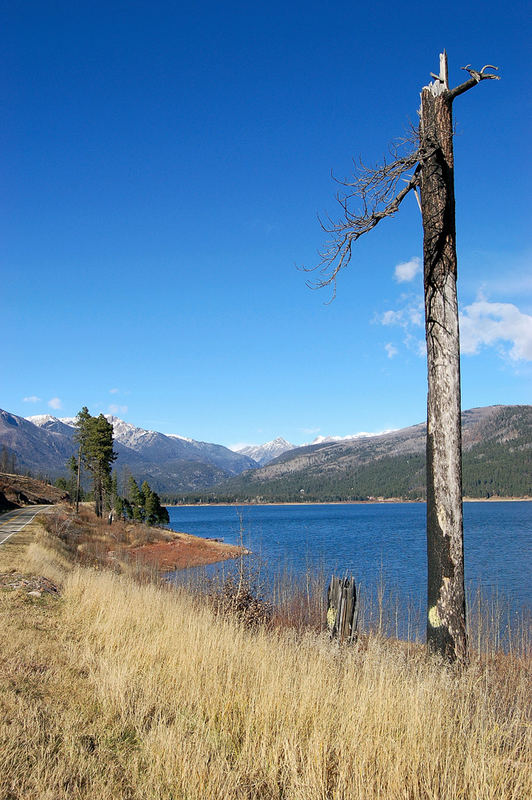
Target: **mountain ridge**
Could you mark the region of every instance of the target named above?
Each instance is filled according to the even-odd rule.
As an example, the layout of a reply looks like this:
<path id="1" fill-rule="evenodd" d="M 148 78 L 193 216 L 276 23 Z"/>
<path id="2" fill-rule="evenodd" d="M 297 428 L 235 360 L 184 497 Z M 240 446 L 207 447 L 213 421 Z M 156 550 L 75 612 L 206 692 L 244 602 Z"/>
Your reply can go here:
<path id="1" fill-rule="evenodd" d="M 426 423 L 420 423 L 392 432 L 346 441 L 311 444 L 283 454 L 258 470 L 248 471 L 206 491 L 203 496 L 211 501 L 243 502 L 334 501 L 364 499 L 378 497 L 401 497 L 407 499 L 423 499 L 425 491 L 425 467 Z M 532 406 L 506 406 L 498 405 L 462 411 L 463 467 L 465 493 L 472 496 L 511 495 L 528 496 L 532 494 L 531 478 L 532 436 Z"/>
<path id="2" fill-rule="evenodd" d="M 283 437 L 278 437 L 273 440 L 260 445 L 247 445 L 234 451 L 253 459 L 260 466 L 264 466 L 275 458 L 283 454 L 296 448 L 296 446 L 288 442 Z"/>
<path id="3" fill-rule="evenodd" d="M 235 453 L 222 445 L 201 442 L 176 435 L 168 435 L 135 427 L 117 417 L 107 415 L 108 420 L 112 422 L 115 435 L 114 447 L 118 455 L 117 472 L 125 466 L 138 481 L 147 480 L 156 491 L 180 490 L 193 490 L 207 486 L 245 470 L 256 467 L 256 462 L 246 456 Z M 66 461 L 78 450 L 74 438 L 76 431 L 73 418 L 59 418 L 48 415 L 38 415 L 28 418 L 21 417 L 0 409 L 0 444 L 16 455 L 19 469 L 47 475 L 52 479 L 66 474 Z"/>
<path id="4" fill-rule="evenodd" d="M 118 454 L 117 472 L 124 482 L 129 472 L 139 481 L 146 480 L 157 491 L 175 497 L 199 492 L 213 500 L 221 498 L 255 503 L 258 499 L 294 500 L 314 498 L 318 500 L 386 496 L 422 497 L 424 492 L 425 422 L 398 430 L 347 437 L 330 437 L 296 448 L 281 437 L 254 448 L 264 467 L 248 454 L 231 450 L 220 445 L 192 440 L 181 436 L 142 429 L 111 415 L 106 415 L 115 432 L 115 449 Z M 498 405 L 462 411 L 462 425 L 464 482 L 478 494 L 500 494 L 503 487 L 516 489 L 507 493 L 531 494 L 530 481 L 532 445 L 532 406 L 506 406 Z M 66 461 L 77 451 L 75 419 L 41 415 L 25 418 L 0 410 L 0 445 L 16 455 L 19 469 L 55 478 L 66 474 Z"/>

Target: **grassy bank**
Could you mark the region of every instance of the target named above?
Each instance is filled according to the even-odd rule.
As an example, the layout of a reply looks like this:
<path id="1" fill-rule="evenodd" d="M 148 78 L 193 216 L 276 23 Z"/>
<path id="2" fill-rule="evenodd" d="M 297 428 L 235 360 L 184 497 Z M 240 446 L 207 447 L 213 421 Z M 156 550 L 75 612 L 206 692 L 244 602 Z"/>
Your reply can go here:
<path id="1" fill-rule="evenodd" d="M 247 626 L 199 596 L 139 580 L 133 575 L 76 564 L 64 540 L 36 529 L 14 538 L 10 549 L 0 553 L 0 572 L 15 569 L 27 576 L 45 576 L 60 588 L 60 596 L 44 592 L 38 597 L 6 585 L 0 595 L 3 620 L 0 626 L 1 671 L 0 798 L 56 799 L 69 798 L 185 798 L 189 800 L 284 799 L 304 800 L 390 798 L 475 798 L 525 798 L 532 794 L 530 754 L 532 741 L 530 659 L 490 651 L 472 659 L 469 669 L 458 675 L 427 658 L 422 647 L 408 647 L 377 635 L 365 636 L 353 647 L 337 648 L 321 633 L 275 624 Z"/>

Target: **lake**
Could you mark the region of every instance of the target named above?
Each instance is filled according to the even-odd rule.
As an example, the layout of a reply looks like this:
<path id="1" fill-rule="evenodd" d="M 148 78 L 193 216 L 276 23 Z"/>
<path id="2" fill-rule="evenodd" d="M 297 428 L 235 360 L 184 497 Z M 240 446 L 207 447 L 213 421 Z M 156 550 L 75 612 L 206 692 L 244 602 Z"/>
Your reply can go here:
<path id="1" fill-rule="evenodd" d="M 308 570 L 322 570 L 327 577 L 332 573 L 353 575 L 365 594 L 373 594 L 381 584 L 398 606 L 414 609 L 422 621 L 426 595 L 426 562 L 425 503 L 383 503 L 379 504 L 319 504 L 236 507 L 232 506 L 168 507 L 171 529 L 205 537 L 223 538 L 226 543 L 239 544 L 241 530 L 244 545 L 261 561 L 265 573 L 291 572 L 299 576 Z M 464 502 L 465 571 L 467 591 L 471 598 L 480 588 L 485 598 L 497 598 L 507 615 L 517 615 L 532 607 L 532 502 Z"/>

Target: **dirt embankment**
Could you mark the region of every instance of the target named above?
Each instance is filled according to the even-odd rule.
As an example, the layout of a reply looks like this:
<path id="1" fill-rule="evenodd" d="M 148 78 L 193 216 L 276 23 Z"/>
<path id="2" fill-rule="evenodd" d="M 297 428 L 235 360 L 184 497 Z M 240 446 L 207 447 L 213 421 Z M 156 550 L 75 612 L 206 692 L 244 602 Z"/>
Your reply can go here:
<path id="1" fill-rule="evenodd" d="M 159 569 L 171 571 L 172 570 L 206 565 L 227 560 L 238 557 L 243 552 L 240 547 L 194 536 L 184 533 L 174 533 L 175 539 L 169 542 L 161 542 L 149 543 L 130 550 L 131 555 L 147 564 L 155 566 Z"/>
<path id="2" fill-rule="evenodd" d="M 68 493 L 34 478 L 25 476 L 0 473 L 0 511 L 32 505 L 42 505 L 59 503 L 68 499 Z"/>
<path id="3" fill-rule="evenodd" d="M 101 567 L 111 566 L 119 570 L 126 565 L 144 567 L 164 572 L 205 565 L 234 558 L 247 552 L 242 548 L 211 539 L 206 539 L 185 533 L 147 525 L 138 521 L 118 519 L 109 524 L 107 516 L 98 519 L 89 503 L 82 503 L 78 514 L 74 513 L 73 508 L 63 505 L 42 517 L 41 523 L 52 536 L 61 540 L 61 547 L 73 561 L 85 565 Z"/>

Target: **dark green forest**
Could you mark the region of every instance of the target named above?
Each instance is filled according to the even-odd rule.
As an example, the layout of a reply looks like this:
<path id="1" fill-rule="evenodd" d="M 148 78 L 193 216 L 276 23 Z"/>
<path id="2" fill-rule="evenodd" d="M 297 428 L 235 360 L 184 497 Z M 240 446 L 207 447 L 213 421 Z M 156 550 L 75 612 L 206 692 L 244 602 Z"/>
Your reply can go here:
<path id="1" fill-rule="evenodd" d="M 323 502 L 356 501 L 380 498 L 399 498 L 405 500 L 425 500 L 425 453 L 386 457 L 341 473 L 336 471 L 316 473 L 307 469 L 275 480 L 257 482 L 255 473 L 247 473 L 224 483 L 223 487 L 187 494 L 166 495 L 161 499 L 168 504 L 216 502 Z M 463 454 L 463 496 L 477 498 L 523 496 L 532 496 L 532 449 L 510 449 L 507 443 L 489 442 L 473 446 Z"/>

